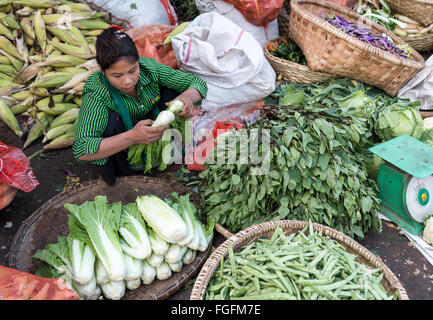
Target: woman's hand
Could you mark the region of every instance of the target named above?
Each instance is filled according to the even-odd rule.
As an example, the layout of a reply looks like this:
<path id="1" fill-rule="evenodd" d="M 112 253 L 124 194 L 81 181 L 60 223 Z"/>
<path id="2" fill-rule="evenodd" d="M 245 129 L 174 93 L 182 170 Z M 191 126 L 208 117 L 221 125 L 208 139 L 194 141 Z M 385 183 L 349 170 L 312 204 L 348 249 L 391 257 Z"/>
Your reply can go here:
<path id="1" fill-rule="evenodd" d="M 178 115 L 186 118 L 190 118 L 193 116 L 194 110 L 194 103 L 199 102 L 202 98 L 201 94 L 200 93 L 197 89 L 193 88 L 189 88 L 173 100 L 165 104 L 167 105 L 171 102 L 177 100 L 181 100 L 184 104 L 184 106 L 182 110 Z"/>
<path id="2" fill-rule="evenodd" d="M 159 140 L 162 136 L 165 130 L 168 129 L 168 126 L 158 127 L 151 127 L 153 120 L 142 120 L 137 123 L 130 131 L 128 131 L 130 138 L 133 142 L 133 144 L 151 144 Z"/>

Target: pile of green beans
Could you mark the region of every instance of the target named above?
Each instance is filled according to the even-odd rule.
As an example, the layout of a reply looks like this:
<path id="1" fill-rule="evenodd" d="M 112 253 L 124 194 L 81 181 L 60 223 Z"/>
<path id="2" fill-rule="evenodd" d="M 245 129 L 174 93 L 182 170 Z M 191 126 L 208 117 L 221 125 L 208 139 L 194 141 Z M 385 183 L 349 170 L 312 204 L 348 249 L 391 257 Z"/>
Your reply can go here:
<path id="1" fill-rule="evenodd" d="M 339 242 L 314 231 L 311 223 L 300 232 L 287 235 L 278 226 L 270 239 L 258 239 L 244 247 L 238 252 L 234 252 L 230 243 L 228 247 L 228 255 L 221 258 L 221 263 L 210 280 L 204 296 L 204 300 L 352 300 L 392 300 L 397 298 L 398 293 L 388 294 L 380 282 L 384 278 L 379 268 L 373 269 L 355 260 L 357 256 L 348 252 Z"/>

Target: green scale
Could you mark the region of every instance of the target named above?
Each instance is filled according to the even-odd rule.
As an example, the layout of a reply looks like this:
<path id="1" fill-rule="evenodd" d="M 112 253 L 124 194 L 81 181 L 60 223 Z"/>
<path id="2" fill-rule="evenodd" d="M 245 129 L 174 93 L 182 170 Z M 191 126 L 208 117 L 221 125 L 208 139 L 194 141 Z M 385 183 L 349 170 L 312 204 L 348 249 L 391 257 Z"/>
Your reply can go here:
<path id="1" fill-rule="evenodd" d="M 403 135 L 375 146 L 369 149 L 372 152 L 386 161 L 380 167 L 377 179 L 379 187 L 379 192 L 378 196 L 381 201 L 382 214 L 384 215 L 403 229 L 414 235 L 418 235 L 422 233 L 424 227 L 423 223 L 426 217 L 433 214 L 433 148 L 414 138 L 408 135 Z"/>

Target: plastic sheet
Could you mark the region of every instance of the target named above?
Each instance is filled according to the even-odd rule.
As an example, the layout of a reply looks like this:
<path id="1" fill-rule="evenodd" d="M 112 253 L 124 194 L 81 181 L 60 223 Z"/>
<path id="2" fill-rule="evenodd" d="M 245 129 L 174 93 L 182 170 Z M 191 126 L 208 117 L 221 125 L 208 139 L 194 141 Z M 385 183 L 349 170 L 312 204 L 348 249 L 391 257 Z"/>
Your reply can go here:
<path id="1" fill-rule="evenodd" d="M 277 18 L 281 10 L 284 0 L 223 0 L 234 5 L 236 9 L 242 13 L 246 20 L 255 25 L 259 26 L 263 26 L 267 24 L 273 20 Z"/>

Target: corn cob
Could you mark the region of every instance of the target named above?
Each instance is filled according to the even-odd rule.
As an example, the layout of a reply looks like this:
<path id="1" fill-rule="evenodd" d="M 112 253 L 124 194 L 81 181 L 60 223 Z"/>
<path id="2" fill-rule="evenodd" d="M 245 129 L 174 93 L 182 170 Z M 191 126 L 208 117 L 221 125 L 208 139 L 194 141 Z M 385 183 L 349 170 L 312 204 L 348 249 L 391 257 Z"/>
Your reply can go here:
<path id="1" fill-rule="evenodd" d="M 85 71 L 75 75 L 67 82 L 62 86 L 54 90 L 53 92 L 66 92 L 71 89 L 72 89 L 78 85 L 85 82 L 90 75 L 94 73 L 94 70 L 88 71 L 85 69 L 83 70 Z"/>
<path id="2" fill-rule="evenodd" d="M 22 88 L 23 86 L 12 81 L 5 79 L 0 79 L 0 96 L 7 96 L 11 93 L 16 89 Z"/>
<path id="3" fill-rule="evenodd" d="M 20 29 L 20 25 L 19 24 L 13 17 L 9 15 L 4 13 L 0 13 L 0 22 L 2 23 L 9 28 L 16 30 Z"/>
<path id="4" fill-rule="evenodd" d="M 31 92 L 35 95 L 36 95 L 40 97 L 45 97 L 49 96 L 50 93 L 49 92 L 46 88 L 37 88 L 33 86 L 30 86 L 29 88 Z"/>
<path id="5" fill-rule="evenodd" d="M 78 108 L 79 107 L 75 104 L 71 103 L 56 103 L 53 108 L 47 107 L 41 107 L 37 109 L 49 115 L 56 116 L 61 114 L 69 110 L 74 108 Z"/>
<path id="6" fill-rule="evenodd" d="M 92 30 L 99 29 L 105 29 L 110 26 L 109 25 L 109 24 L 102 19 L 98 19 L 100 18 L 96 19 L 86 20 L 81 20 L 73 22 L 72 25 L 80 29 L 88 29 Z"/>
<path id="7" fill-rule="evenodd" d="M 10 4 L 11 3 L 10 0 L 0 0 L 0 6 L 5 6 Z"/>
<path id="8" fill-rule="evenodd" d="M 0 64 L 11 64 L 11 63 L 7 56 L 3 55 L 0 55 Z"/>
<path id="9" fill-rule="evenodd" d="M 78 57 L 85 59 L 90 59 L 94 57 L 96 55 L 92 55 L 89 51 L 90 50 L 84 50 L 86 49 L 80 47 L 64 43 L 55 43 L 51 41 L 48 42 L 52 43 L 54 47 L 61 51 L 67 55 L 70 55 Z"/>
<path id="10" fill-rule="evenodd" d="M 48 65 L 52 65 L 52 66 L 57 68 L 74 67 L 82 64 L 86 62 L 88 60 L 74 56 L 61 54 L 61 55 L 56 56 L 52 57 L 47 57 L 47 60 L 44 62 Z"/>
<path id="11" fill-rule="evenodd" d="M 30 95 L 31 97 L 31 93 L 28 89 L 26 90 L 22 90 L 12 94 L 11 93 L 11 97 L 15 98 L 16 100 L 23 101 L 29 97 Z"/>
<path id="12" fill-rule="evenodd" d="M 13 0 L 13 5 L 16 6 L 22 5 L 22 6 L 34 8 L 38 8 L 40 9 L 54 7 L 58 4 L 56 1 L 50 0 Z"/>
<path id="13" fill-rule="evenodd" d="M 0 12 L 7 13 L 11 11 L 12 9 L 12 5 L 8 4 L 9 5 L 1 6 L 0 7 Z"/>
<path id="14" fill-rule="evenodd" d="M 42 18 L 42 15 L 40 10 L 38 10 L 33 14 L 32 18 L 33 26 L 35 34 L 38 44 L 44 53 L 45 55 L 45 50 L 47 43 L 47 37 L 46 33 L 45 24 Z"/>
<path id="15" fill-rule="evenodd" d="M 59 72 L 49 72 L 36 79 L 36 81 L 31 84 L 31 87 L 40 88 L 52 88 L 57 87 L 62 85 L 68 81 L 72 78 L 72 75 L 67 73 Z"/>
<path id="16" fill-rule="evenodd" d="M 36 37 L 33 29 L 31 20 L 28 18 L 22 18 L 20 22 L 20 24 L 21 28 L 25 35 L 33 40 L 37 38 Z"/>
<path id="17" fill-rule="evenodd" d="M 96 36 L 96 37 L 102 33 L 104 29 L 90 29 L 92 30 L 84 29 L 80 29 L 83 35 L 86 36 Z"/>
<path id="18" fill-rule="evenodd" d="M 47 130 L 50 124 L 53 119 L 53 116 L 48 115 L 42 112 L 38 112 L 36 116 L 36 120 L 35 118 L 33 124 L 29 132 L 27 138 L 24 144 L 23 149 L 27 148 L 30 145 L 36 140 L 44 134 Z"/>
<path id="19" fill-rule="evenodd" d="M 36 103 L 36 107 L 39 108 L 50 107 L 54 106 L 55 103 L 59 103 L 64 102 L 65 95 L 63 94 L 56 94 L 58 95 L 54 95 L 47 97 L 46 97 L 40 100 Z"/>
<path id="20" fill-rule="evenodd" d="M 30 16 L 35 10 L 36 9 L 29 7 L 23 7 L 22 9 L 14 11 L 16 12 L 14 13 L 20 16 L 25 16 L 23 17 Z"/>
<path id="21" fill-rule="evenodd" d="M 16 35 L 16 30 L 13 31 L 10 29 L 5 25 L 1 22 L 0 23 L 0 35 L 4 35 L 5 36 L 9 39 L 13 41 L 15 39 Z"/>
<path id="22" fill-rule="evenodd" d="M 0 47 L 3 51 L 20 60 L 22 60 L 22 58 L 18 50 L 6 37 L 2 36 L 0 36 Z"/>
<path id="23" fill-rule="evenodd" d="M 13 66 L 12 65 L 8 65 L 0 64 L 0 72 L 2 72 L 10 76 L 15 77 L 17 73 L 17 72 Z"/>
<path id="24" fill-rule="evenodd" d="M 46 29 L 61 41 L 68 44 L 78 46 L 80 45 L 79 41 L 69 32 L 65 29 L 53 26 L 47 26 Z"/>
<path id="25" fill-rule="evenodd" d="M 70 147 L 73 143 L 75 135 L 76 134 L 65 134 L 61 136 L 56 138 L 50 142 L 50 143 L 43 146 L 44 151 L 45 150 L 56 149 L 60 149 Z"/>
<path id="26" fill-rule="evenodd" d="M 15 116 L 12 112 L 7 104 L 2 100 L 0 100 L 0 119 L 2 119 L 5 123 L 14 133 L 20 137 L 22 136 L 23 132 L 22 132 L 19 124 Z"/>
<path id="27" fill-rule="evenodd" d="M 11 112 L 15 115 L 20 114 L 26 111 L 31 107 L 30 105 L 20 104 L 16 104 L 10 108 Z"/>
<path id="28" fill-rule="evenodd" d="M 25 68 L 21 70 L 17 77 L 17 82 L 20 84 L 24 84 L 26 83 L 38 75 L 38 73 L 45 67 L 40 63 L 34 63 Z"/>
<path id="29" fill-rule="evenodd" d="M 86 39 L 79 29 L 73 26 L 69 29 L 70 34 L 78 41 L 78 42 L 85 50 L 89 50 L 88 45 L 88 43 Z"/>
<path id="30" fill-rule="evenodd" d="M 23 68 L 23 62 L 10 55 L 6 52 L 0 49 L 0 53 L 4 55 L 9 61 L 9 63 L 13 65 L 16 70 L 19 71 Z"/>
<path id="31" fill-rule="evenodd" d="M 8 80 L 8 81 L 12 82 L 14 81 L 14 77 L 8 75 L 4 73 L 0 72 L 0 79 Z"/>
<path id="32" fill-rule="evenodd" d="M 62 72 L 72 74 L 70 75 L 74 76 L 78 74 L 81 74 L 88 71 L 88 70 L 84 68 L 74 67 L 63 67 L 55 69 L 59 72 Z"/>
<path id="33" fill-rule="evenodd" d="M 73 123 L 75 121 L 76 121 L 79 115 L 79 108 L 73 108 L 71 109 L 66 111 L 54 119 L 50 126 L 50 130 L 56 127 L 61 125 Z"/>
<path id="34" fill-rule="evenodd" d="M 48 130 L 43 140 L 42 139 L 42 143 L 52 140 L 66 133 L 71 126 L 72 128 L 73 124 L 71 123 L 69 124 L 65 124 L 57 126 Z"/>
<path id="35" fill-rule="evenodd" d="M 23 33 L 20 29 L 17 33 L 16 39 L 15 40 L 16 46 L 18 50 L 22 57 L 22 61 L 25 63 L 29 62 L 28 61 L 29 56 L 29 52 L 27 47 L 25 44 Z M 17 71 L 20 71 L 22 67 L 22 65 L 21 64 L 21 68 L 17 69 Z"/>
<path id="36" fill-rule="evenodd" d="M 60 12 L 93 12 L 93 11 L 88 5 L 83 3 L 78 3 L 70 2 L 66 4 L 63 4 L 57 7 L 57 11 Z"/>

